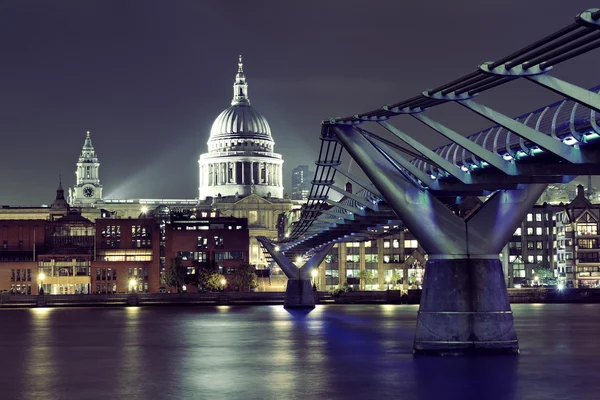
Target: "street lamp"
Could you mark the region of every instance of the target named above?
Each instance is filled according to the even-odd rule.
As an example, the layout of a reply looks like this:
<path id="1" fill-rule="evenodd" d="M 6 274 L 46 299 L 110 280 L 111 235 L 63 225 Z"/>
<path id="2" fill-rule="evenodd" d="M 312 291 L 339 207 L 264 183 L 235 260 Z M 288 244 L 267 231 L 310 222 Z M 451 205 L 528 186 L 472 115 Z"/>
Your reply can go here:
<path id="1" fill-rule="evenodd" d="M 318 275 L 318 271 L 317 269 L 313 269 L 311 272 L 311 275 L 313 279 L 313 285 L 316 285 L 316 279 Z"/>
<path id="2" fill-rule="evenodd" d="M 391 277 L 389 276 L 388 275 L 385 279 L 386 282 L 388 287 L 387 286 L 387 290 L 390 290 L 390 285 Z"/>
<path id="3" fill-rule="evenodd" d="M 225 278 L 223 278 L 220 282 L 222 287 L 222 291 L 223 290 L 227 282 Z"/>
<path id="4" fill-rule="evenodd" d="M 43 291 L 43 280 L 45 279 L 45 275 L 42 271 L 42 273 L 38 274 L 38 278 L 40 282 L 40 285 L 38 289 L 38 294 L 40 294 L 40 291 Z"/>
<path id="5" fill-rule="evenodd" d="M 136 279 L 132 279 L 134 278 L 130 279 L 129 283 L 129 287 L 131 292 L 135 292 L 135 287 L 137 283 Z"/>

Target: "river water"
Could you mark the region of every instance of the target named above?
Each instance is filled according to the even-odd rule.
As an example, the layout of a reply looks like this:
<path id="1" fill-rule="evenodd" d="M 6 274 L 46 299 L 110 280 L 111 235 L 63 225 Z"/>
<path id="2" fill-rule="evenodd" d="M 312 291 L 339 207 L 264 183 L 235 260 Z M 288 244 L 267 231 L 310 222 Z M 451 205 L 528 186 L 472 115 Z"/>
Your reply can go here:
<path id="1" fill-rule="evenodd" d="M 411 349 L 418 306 L 396 305 L 336 305 L 320 306 L 308 313 L 286 311 L 280 306 L 232 307 L 167 307 L 24 309 L 0 310 L 0 399 L 221 399 L 463 399 L 600 399 L 600 305 L 553 304 L 549 305 L 512 305 L 522 353 L 517 356 L 470 357 L 413 356 Z"/>

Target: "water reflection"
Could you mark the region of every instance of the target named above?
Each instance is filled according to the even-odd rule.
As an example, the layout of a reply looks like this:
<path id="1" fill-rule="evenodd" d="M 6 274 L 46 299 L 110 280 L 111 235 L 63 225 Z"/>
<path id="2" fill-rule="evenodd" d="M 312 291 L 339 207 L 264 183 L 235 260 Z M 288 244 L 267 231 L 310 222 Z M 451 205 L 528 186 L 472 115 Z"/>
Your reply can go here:
<path id="1" fill-rule="evenodd" d="M 0 310 L 0 354 L 3 359 L 0 376 L 1 399 L 160 399 L 219 398 L 236 399 L 321 398 L 484 399 L 529 399 L 570 398 L 573 393 L 597 393 L 600 389 L 596 373 L 600 366 L 597 333 L 600 329 L 600 305 L 513 305 L 517 331 L 521 344 L 521 356 L 471 357 L 449 357 L 413 356 L 411 352 L 417 306 L 351 306 L 317 306 L 311 313 L 286 311 L 281 307 L 155 307 Z"/>

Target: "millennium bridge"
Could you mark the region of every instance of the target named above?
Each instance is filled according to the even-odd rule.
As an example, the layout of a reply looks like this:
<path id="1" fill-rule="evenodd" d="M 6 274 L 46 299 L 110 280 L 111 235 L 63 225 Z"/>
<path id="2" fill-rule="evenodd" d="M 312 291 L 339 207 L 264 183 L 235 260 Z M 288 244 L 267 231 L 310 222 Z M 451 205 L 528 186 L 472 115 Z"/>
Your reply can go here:
<path id="1" fill-rule="evenodd" d="M 320 134 L 321 147 L 310 195 L 298 218 L 287 226 L 287 231 L 278 239 L 258 238 L 264 249 L 288 277 L 285 307 L 314 307 L 314 297 L 310 281 L 311 270 L 319 265 L 335 243 L 365 240 L 406 228 L 414 235 L 428 255 L 413 349 L 415 353 L 516 353 L 519 349 L 499 254 L 529 209 L 533 206 L 548 184 L 568 182 L 580 175 L 600 175 L 599 87 L 583 88 L 552 76 L 554 68 L 600 46 L 600 9 L 589 9 L 579 14 L 571 24 L 497 61 L 483 63 L 471 73 L 433 89 L 427 89 L 413 97 L 363 113 L 323 121 Z M 514 118 L 482 104 L 478 98 L 486 92 L 517 79 L 525 80 L 563 97 L 560 101 Z M 459 104 L 464 110 L 489 120 L 492 127 L 468 136 L 431 118 L 427 111 L 448 102 Z M 452 208 L 470 196 L 486 197 L 486 202 L 466 217 L 458 216 Z M 341 164 L 344 150 L 362 170 L 367 179 L 352 174 Z M 441 134 L 449 143 L 435 150 L 422 144 L 422 137 Z M 422 129 L 408 133 L 397 126 L 403 119 L 412 118 L 422 123 Z M 354 193 L 336 184 L 336 177 L 354 182 L 362 189 Z M 341 201 L 331 201 L 331 190 L 343 196 Z M 292 261 L 301 256 L 305 265 L 298 267 Z M 387 131 L 395 140 L 385 139 L 378 131 Z"/>

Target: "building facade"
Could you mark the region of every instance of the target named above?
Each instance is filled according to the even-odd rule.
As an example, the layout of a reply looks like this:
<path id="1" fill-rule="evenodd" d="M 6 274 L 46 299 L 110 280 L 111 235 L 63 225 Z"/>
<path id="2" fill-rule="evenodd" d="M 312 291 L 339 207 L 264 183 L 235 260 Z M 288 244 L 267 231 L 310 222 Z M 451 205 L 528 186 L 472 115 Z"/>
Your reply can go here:
<path id="1" fill-rule="evenodd" d="M 291 199 L 296 200 L 307 201 L 312 186 L 311 181 L 314 175 L 309 169 L 308 165 L 300 165 L 292 170 L 292 182 Z"/>
<path id="2" fill-rule="evenodd" d="M 248 94 L 248 85 L 243 70 L 242 58 L 240 55 L 234 86 L 233 98 L 230 107 L 226 109 L 217 117 L 212 126 L 208 143 L 208 152 L 201 155 L 199 161 L 199 199 L 204 200 L 209 197 L 236 196 L 244 197 L 254 193 L 263 197 L 283 198 L 282 171 L 283 160 L 280 154 L 274 153 L 274 143 L 268 121 L 251 106 Z"/>

